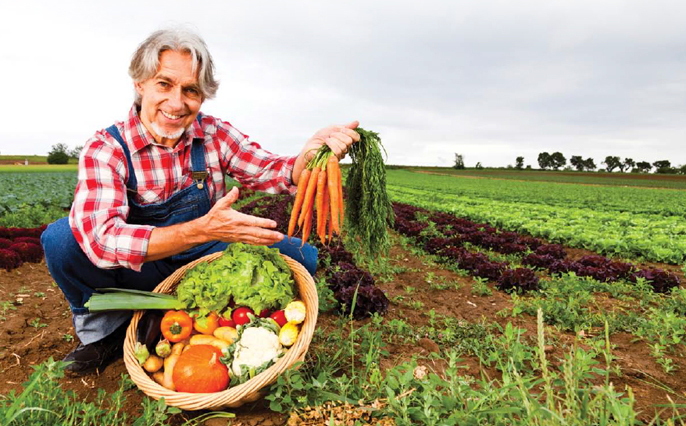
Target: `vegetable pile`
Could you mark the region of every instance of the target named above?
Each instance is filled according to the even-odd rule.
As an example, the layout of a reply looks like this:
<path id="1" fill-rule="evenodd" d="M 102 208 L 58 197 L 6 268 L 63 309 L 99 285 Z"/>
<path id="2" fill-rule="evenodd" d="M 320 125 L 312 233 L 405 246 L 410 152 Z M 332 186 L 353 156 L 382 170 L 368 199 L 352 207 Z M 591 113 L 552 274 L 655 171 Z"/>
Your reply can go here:
<path id="1" fill-rule="evenodd" d="M 231 385 L 245 382 L 274 364 L 296 341 L 306 313 L 305 303 L 294 299 L 293 281 L 289 267 L 275 249 L 236 243 L 229 246 L 221 258 L 209 263 L 201 263 L 190 269 L 177 287 L 176 296 L 132 290 L 121 290 L 93 295 L 87 305 L 92 312 L 115 309 L 151 309 L 144 314 L 138 325 L 135 355 L 140 364 L 158 384 L 168 389 L 180 392 L 207 393 L 223 391 Z M 164 316 L 154 309 L 165 310 Z"/>

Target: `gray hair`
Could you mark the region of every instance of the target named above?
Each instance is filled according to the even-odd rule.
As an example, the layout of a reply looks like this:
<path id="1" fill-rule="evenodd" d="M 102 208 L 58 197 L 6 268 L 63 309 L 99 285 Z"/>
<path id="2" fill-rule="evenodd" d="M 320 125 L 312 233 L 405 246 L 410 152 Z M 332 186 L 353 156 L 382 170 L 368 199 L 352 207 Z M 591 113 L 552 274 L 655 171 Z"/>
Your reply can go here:
<path id="1" fill-rule="evenodd" d="M 179 27 L 156 31 L 140 44 L 132 58 L 128 73 L 135 82 L 141 82 L 153 77 L 158 71 L 160 54 L 168 50 L 187 53 L 191 55 L 193 60 L 193 72 L 198 71 L 198 85 L 204 100 L 214 98 L 220 82 L 215 79 L 213 61 L 205 43 L 200 36 L 187 29 Z M 139 94 L 135 92 L 135 104 L 140 105 L 141 99 Z"/>

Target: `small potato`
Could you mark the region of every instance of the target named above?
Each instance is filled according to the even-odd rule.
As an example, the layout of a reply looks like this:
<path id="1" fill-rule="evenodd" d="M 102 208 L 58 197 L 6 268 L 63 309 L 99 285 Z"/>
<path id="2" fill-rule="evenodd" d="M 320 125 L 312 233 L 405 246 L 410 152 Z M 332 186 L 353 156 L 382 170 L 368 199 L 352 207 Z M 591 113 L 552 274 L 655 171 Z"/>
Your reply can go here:
<path id="1" fill-rule="evenodd" d="M 205 345 L 210 345 L 222 351 L 230 346 L 229 343 L 218 338 L 213 336 L 199 334 L 191 337 L 190 346 Z"/>
<path id="2" fill-rule="evenodd" d="M 237 330 L 232 327 L 225 326 L 223 327 L 218 327 L 213 333 L 215 337 L 224 341 L 231 344 L 237 339 L 238 335 Z"/>
<path id="3" fill-rule="evenodd" d="M 143 367 L 146 371 L 150 373 L 154 373 L 160 370 L 163 366 L 163 359 L 156 355 L 150 355 L 143 365 Z"/>

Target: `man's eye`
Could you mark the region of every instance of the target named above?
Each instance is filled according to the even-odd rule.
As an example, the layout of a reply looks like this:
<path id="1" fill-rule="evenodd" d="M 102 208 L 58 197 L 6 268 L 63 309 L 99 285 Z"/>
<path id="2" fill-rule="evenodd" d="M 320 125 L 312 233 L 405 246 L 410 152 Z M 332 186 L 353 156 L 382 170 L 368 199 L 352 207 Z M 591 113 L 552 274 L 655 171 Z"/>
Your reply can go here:
<path id="1" fill-rule="evenodd" d="M 170 84 L 166 82 L 162 81 L 161 81 L 157 83 L 160 87 L 165 88 L 171 87 L 170 86 Z"/>
<path id="2" fill-rule="evenodd" d="M 187 88 L 186 91 L 186 93 L 190 96 L 196 97 L 199 96 L 199 92 L 197 89 L 193 88 Z"/>

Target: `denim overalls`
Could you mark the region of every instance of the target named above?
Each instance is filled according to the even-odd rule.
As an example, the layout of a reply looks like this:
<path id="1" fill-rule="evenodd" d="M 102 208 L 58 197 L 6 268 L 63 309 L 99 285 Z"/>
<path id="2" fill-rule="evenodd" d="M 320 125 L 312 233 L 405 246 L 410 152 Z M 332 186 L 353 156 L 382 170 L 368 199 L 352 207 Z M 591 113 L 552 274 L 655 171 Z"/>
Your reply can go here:
<path id="1" fill-rule="evenodd" d="M 225 249 L 228 244 L 220 241 L 206 243 L 165 259 L 144 263 L 140 272 L 125 268 L 103 269 L 96 267 L 87 257 L 74 237 L 66 217 L 49 225 L 41 237 L 48 269 L 70 304 L 76 334 L 84 345 L 101 340 L 131 318 L 131 311 L 115 311 L 90 314 L 84 304 L 97 288 L 109 287 L 151 290 L 178 268 L 200 257 Z M 161 227 L 189 221 L 207 214 L 211 207 L 209 192 L 205 180 L 207 176 L 203 138 L 195 138 L 192 143 L 191 154 L 192 174 L 194 181 L 192 185 L 172 195 L 168 200 L 158 204 L 140 205 L 133 200 L 138 186 L 128 147 L 115 125 L 106 130 L 122 145 L 128 165 L 127 198 L 130 209 L 127 223 L 151 225 Z M 317 249 L 307 244 L 300 249 L 301 242 L 298 238 L 285 239 L 274 245 L 282 253 L 302 263 L 313 276 L 316 269 Z"/>

